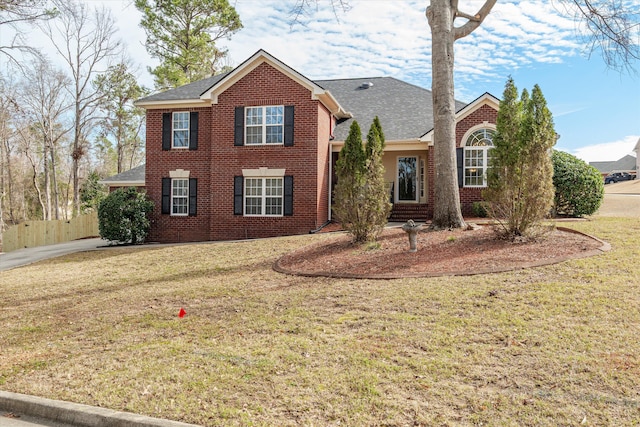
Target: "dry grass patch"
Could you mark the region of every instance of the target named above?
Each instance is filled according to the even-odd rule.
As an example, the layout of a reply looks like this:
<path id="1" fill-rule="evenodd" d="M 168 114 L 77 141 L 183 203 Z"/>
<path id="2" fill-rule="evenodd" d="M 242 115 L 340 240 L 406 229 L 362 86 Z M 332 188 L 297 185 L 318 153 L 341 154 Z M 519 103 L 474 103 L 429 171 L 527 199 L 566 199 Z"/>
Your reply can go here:
<path id="1" fill-rule="evenodd" d="M 74 255 L 0 273 L 0 389 L 108 407 L 205 425 L 579 425 L 636 425 L 640 423 L 640 344 L 637 336 L 640 325 L 640 223 L 635 219 L 601 218 L 571 226 L 610 242 L 614 250 L 599 256 L 540 268 L 481 276 L 378 281 L 306 278 L 282 275 L 271 270 L 272 263 L 283 254 L 328 236 L 302 236 L 237 243 L 202 244 L 167 247 L 120 248 Z M 188 312 L 182 320 L 177 315 L 181 306 Z"/>

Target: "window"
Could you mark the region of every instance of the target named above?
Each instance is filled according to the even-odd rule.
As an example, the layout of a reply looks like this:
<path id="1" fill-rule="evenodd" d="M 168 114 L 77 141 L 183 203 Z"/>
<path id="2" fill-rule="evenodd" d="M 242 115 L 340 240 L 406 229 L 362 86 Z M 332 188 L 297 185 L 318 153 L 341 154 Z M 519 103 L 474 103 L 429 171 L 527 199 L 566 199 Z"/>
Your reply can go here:
<path id="1" fill-rule="evenodd" d="M 197 216 L 197 178 L 190 178 L 188 170 L 177 169 L 169 172 L 169 177 L 162 177 L 162 192 L 161 213 L 176 216 Z"/>
<path id="2" fill-rule="evenodd" d="M 493 138 L 495 131 L 488 129 L 480 129 L 473 132 L 466 140 L 464 151 L 464 187 L 485 187 L 487 183 L 486 173 L 491 161 L 491 151 L 493 147 Z"/>
<path id="3" fill-rule="evenodd" d="M 178 178 L 171 180 L 171 215 L 188 215 L 189 189 L 189 179 Z"/>
<path id="4" fill-rule="evenodd" d="M 245 178 L 244 199 L 244 207 L 245 205 L 244 215 L 249 216 L 283 216 L 283 178 Z"/>
<path id="5" fill-rule="evenodd" d="M 245 123 L 246 129 L 245 136 L 247 145 L 264 144 L 284 144 L 284 106 L 260 106 L 258 107 L 247 107 L 245 110 Z"/>
<path id="6" fill-rule="evenodd" d="M 190 111 L 192 112 L 185 111 L 181 112 L 167 112 L 162 114 L 162 150 L 181 149 L 197 150 L 198 146 L 198 112 Z"/>
<path id="7" fill-rule="evenodd" d="M 172 139 L 172 148 L 189 148 L 189 122 L 190 112 L 173 112 Z"/>

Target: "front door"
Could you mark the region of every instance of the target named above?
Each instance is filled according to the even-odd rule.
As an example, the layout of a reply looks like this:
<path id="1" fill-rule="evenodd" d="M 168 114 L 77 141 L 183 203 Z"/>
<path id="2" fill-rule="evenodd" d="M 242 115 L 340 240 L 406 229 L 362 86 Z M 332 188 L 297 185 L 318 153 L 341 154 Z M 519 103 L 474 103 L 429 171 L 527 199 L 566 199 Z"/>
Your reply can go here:
<path id="1" fill-rule="evenodd" d="M 418 201 L 418 157 L 409 156 L 407 157 L 398 157 L 397 166 L 397 202 L 414 202 Z"/>

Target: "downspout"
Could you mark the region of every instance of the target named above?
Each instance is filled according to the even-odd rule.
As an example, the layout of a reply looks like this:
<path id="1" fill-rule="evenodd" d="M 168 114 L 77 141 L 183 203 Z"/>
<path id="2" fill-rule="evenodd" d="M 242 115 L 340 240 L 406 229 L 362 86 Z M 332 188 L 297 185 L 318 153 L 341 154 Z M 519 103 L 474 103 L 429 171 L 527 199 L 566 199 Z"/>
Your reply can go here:
<path id="1" fill-rule="evenodd" d="M 332 175 L 332 144 L 333 143 L 329 142 L 328 151 L 329 149 L 328 156 L 328 178 L 327 182 L 328 188 L 328 220 L 318 228 L 309 231 L 309 234 L 314 234 L 319 232 L 325 227 L 333 222 L 331 216 L 331 195 L 332 187 L 331 189 Z M 331 135 L 330 140 L 334 139 Z"/>

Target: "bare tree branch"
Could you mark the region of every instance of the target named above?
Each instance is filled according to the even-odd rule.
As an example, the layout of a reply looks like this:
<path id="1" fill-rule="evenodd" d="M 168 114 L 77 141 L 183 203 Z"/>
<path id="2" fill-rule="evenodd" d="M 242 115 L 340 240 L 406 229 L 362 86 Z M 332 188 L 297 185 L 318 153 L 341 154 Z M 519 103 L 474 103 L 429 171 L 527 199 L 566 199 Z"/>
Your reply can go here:
<path id="1" fill-rule="evenodd" d="M 463 26 L 454 28 L 454 40 L 462 38 L 470 34 L 481 25 L 481 24 L 488 15 L 495 4 L 497 0 L 486 0 L 482 7 L 475 15 L 471 15 L 461 12 L 457 8 L 457 1 L 451 3 L 455 6 L 454 13 L 454 20 L 458 17 L 464 18 L 468 20 Z"/>
<path id="2" fill-rule="evenodd" d="M 635 72 L 640 58 L 640 3 L 617 0 L 559 0 L 566 14 L 573 17 L 579 26 L 578 30 L 590 55 L 599 50 L 604 61 L 609 68 L 619 71 Z"/>

